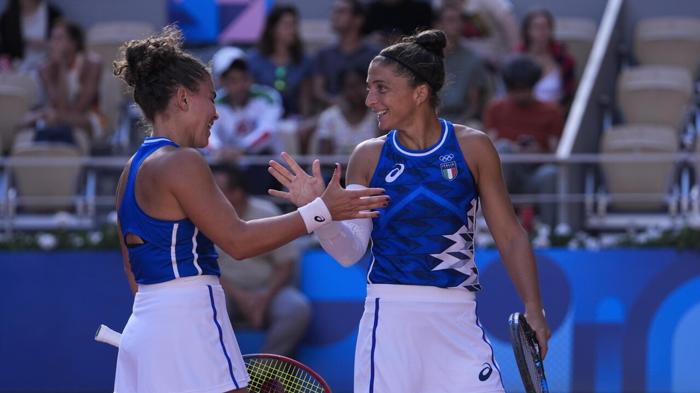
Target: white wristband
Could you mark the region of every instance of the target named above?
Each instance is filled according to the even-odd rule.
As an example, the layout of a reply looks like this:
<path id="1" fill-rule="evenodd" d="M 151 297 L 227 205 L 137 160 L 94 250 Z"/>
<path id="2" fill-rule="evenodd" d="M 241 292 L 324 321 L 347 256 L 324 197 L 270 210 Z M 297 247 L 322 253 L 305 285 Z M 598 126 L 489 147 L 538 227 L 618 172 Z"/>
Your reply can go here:
<path id="1" fill-rule="evenodd" d="M 330 212 L 321 198 L 317 197 L 315 200 L 297 209 L 303 220 L 308 233 L 312 233 L 316 229 L 332 221 L 332 217 Z"/>

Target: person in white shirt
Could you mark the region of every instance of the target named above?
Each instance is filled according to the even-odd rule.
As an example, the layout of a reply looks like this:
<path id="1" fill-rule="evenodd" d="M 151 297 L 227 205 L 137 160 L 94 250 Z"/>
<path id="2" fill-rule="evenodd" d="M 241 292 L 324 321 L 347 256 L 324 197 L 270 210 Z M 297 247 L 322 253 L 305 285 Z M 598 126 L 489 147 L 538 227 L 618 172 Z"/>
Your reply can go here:
<path id="1" fill-rule="evenodd" d="M 212 70 L 220 86 L 217 96 L 216 108 L 220 118 L 213 125 L 207 149 L 216 159 L 231 160 L 242 154 L 274 154 L 280 151 L 275 135 L 283 110 L 281 98 L 274 89 L 264 86 L 254 84 L 245 54 L 241 49 L 233 47 L 226 47 L 219 50 L 212 59 Z"/>
<path id="2" fill-rule="evenodd" d="M 54 25 L 62 16 L 62 11 L 48 1 L 42 0 L 9 0 L 4 2 L 6 6 L 0 15 L 0 67 L 19 72 L 31 74 L 38 70 L 44 61 L 47 54 L 49 37 Z"/>
<path id="3" fill-rule="evenodd" d="M 376 120 L 376 115 L 367 108 L 364 102 L 366 94 L 365 82 L 367 74 L 366 70 L 358 66 L 345 69 L 340 74 L 339 79 L 341 83 L 341 93 L 337 104 L 330 107 L 321 113 L 316 131 L 311 144 L 311 154 L 350 154 L 358 144 L 367 139 L 376 137 L 378 132 Z"/>
<path id="4" fill-rule="evenodd" d="M 445 6 L 455 6 L 462 9 L 465 19 L 464 32 L 465 44 L 493 67 L 499 69 L 506 63 L 508 58 L 516 51 L 520 39 L 517 18 L 515 14 L 513 0 L 432 0 L 433 9 L 440 9 Z"/>

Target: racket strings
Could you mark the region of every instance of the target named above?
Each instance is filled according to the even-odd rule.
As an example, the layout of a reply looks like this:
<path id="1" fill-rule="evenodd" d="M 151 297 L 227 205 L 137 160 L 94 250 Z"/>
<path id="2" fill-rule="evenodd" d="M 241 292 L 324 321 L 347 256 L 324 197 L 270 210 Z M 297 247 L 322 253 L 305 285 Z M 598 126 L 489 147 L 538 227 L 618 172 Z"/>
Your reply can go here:
<path id="1" fill-rule="evenodd" d="M 263 393 L 322 393 L 325 391 L 323 386 L 311 375 L 302 369 L 292 364 L 275 359 L 263 358 L 254 358 L 246 360 L 246 367 L 250 376 L 249 389 L 252 393 L 258 392 Z"/>
<path id="2" fill-rule="evenodd" d="M 525 361 L 529 376 L 534 387 L 537 392 L 547 391 L 542 384 L 542 378 L 541 371 L 542 365 L 539 359 L 539 352 L 536 347 L 536 343 L 535 338 L 525 333 L 524 329 L 519 329 L 519 333 L 520 343 L 522 347 Z"/>
<path id="3" fill-rule="evenodd" d="M 520 338 L 521 344 L 523 348 L 525 362 L 528 370 L 528 374 L 529 374 L 532 381 L 538 381 L 538 376 L 536 364 L 534 356 L 534 351 L 530 344 L 530 341 L 523 331 L 521 329 L 520 334 Z"/>

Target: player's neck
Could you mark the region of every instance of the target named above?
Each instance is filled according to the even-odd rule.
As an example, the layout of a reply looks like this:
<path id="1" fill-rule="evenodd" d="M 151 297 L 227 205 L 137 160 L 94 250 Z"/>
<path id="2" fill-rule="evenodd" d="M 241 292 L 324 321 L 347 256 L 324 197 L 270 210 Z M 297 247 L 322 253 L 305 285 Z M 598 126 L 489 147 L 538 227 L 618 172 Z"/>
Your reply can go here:
<path id="1" fill-rule="evenodd" d="M 175 121 L 173 117 L 163 116 L 159 114 L 154 118 L 152 137 L 161 137 L 166 138 L 174 142 L 180 146 L 187 147 L 191 145 L 191 141 L 187 138 L 186 133 L 180 131 L 181 126 Z"/>
<path id="2" fill-rule="evenodd" d="M 438 143 L 442 133 L 442 127 L 440 121 L 434 116 L 419 117 L 405 127 L 400 128 L 398 134 L 399 141 L 401 145 L 409 149 L 416 150 L 423 150 Z"/>

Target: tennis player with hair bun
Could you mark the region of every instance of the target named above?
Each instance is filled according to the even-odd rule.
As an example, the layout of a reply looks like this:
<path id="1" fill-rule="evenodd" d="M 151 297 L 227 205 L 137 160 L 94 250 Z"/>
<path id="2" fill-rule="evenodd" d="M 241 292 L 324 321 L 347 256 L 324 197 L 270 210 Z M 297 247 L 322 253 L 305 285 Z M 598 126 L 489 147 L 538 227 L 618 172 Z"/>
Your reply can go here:
<path id="1" fill-rule="evenodd" d="M 364 313 L 360 322 L 355 358 L 354 392 L 399 393 L 504 392 L 501 376 L 492 349 L 476 316 L 476 293 L 481 289 L 474 257 L 474 236 L 476 212 L 480 204 L 504 263 L 524 303 L 528 321 L 535 331 L 544 355 L 551 334 L 544 317 L 534 257 L 526 234 L 516 219 L 502 176 L 499 158 L 489 138 L 482 132 L 437 118 L 437 95 L 445 80 L 443 61 L 444 35 L 440 30 L 428 30 L 407 38 L 382 50 L 369 65 L 366 105 L 376 113 L 379 125 L 388 134 L 362 142 L 351 155 L 347 176 L 348 189 L 384 188 L 391 201 L 378 217 L 331 223 L 315 231 L 326 251 L 344 266 L 356 263 L 367 251 L 371 260 L 367 277 L 367 295 Z M 318 196 L 323 190 L 323 181 L 316 178 L 294 176 L 278 163 L 271 161 L 269 171 L 292 192 L 269 191 L 274 195 L 304 203 Z"/>
<path id="2" fill-rule="evenodd" d="M 386 205 L 387 198 L 380 189 L 346 191 L 339 186 L 340 170 L 338 165 L 330 183 L 321 196 L 290 214 L 246 222 L 240 219 L 215 182 L 207 163 L 196 149 L 207 145 L 212 124 L 217 118 L 214 103 L 215 93 L 210 74 L 203 64 L 181 49 L 182 35 L 176 27 L 167 27 L 159 34 L 142 40 L 128 41 L 123 48 L 124 58 L 114 64 L 114 73 L 132 87 L 135 100 L 152 126 L 152 132 L 127 164 L 119 181 L 116 199 L 125 269 L 132 287 L 136 292 L 132 313 L 122 334 L 116 369 L 115 392 L 196 393 L 246 392 L 249 378 L 227 314 L 223 290 L 219 283 L 219 270 L 214 243 L 238 260 L 271 250 L 334 220 L 375 217 L 377 213 L 373 209 Z M 288 197 L 295 201 L 297 196 L 293 191 Z M 319 162 L 314 162 L 315 171 L 320 171 Z"/>

